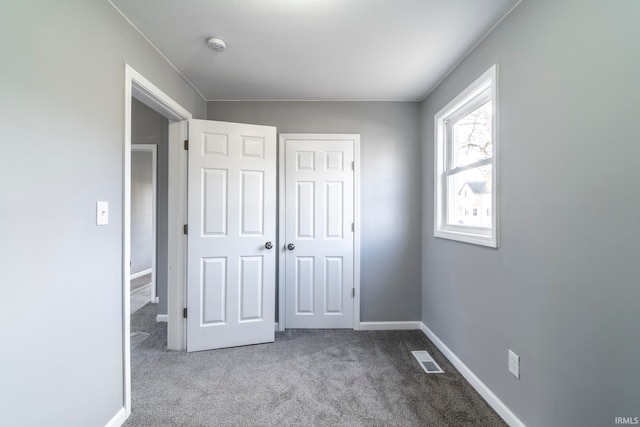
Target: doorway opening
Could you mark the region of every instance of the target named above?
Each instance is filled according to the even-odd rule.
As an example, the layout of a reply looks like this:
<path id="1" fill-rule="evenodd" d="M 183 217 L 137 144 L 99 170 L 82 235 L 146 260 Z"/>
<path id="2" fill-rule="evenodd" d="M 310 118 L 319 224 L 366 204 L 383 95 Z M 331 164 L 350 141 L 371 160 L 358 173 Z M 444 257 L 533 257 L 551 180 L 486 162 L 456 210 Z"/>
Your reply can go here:
<path id="1" fill-rule="evenodd" d="M 156 86 L 127 64 L 125 64 L 124 105 L 123 188 L 122 217 L 123 221 L 122 274 L 122 296 L 123 328 L 122 333 L 123 389 L 125 416 L 129 416 L 131 412 L 131 328 L 130 319 L 131 309 L 130 305 L 131 253 L 131 194 L 132 104 L 134 98 L 169 120 L 168 133 L 169 148 L 168 187 L 168 204 L 173 207 L 168 214 L 167 245 L 168 249 L 167 264 L 167 345 L 169 349 L 182 350 L 184 346 L 183 322 L 181 316 L 184 299 L 185 268 L 184 264 L 185 242 L 181 230 L 186 214 L 186 195 L 184 190 L 186 181 L 186 157 L 183 151 L 181 142 L 186 138 L 186 120 L 191 119 L 193 115 L 177 103 Z"/>
<path id="2" fill-rule="evenodd" d="M 133 117 L 132 124 L 131 173 L 131 229 L 130 233 L 131 249 L 131 314 L 136 311 L 147 303 L 158 303 L 159 299 L 157 291 L 158 275 L 158 264 L 166 266 L 166 259 L 162 259 L 158 250 L 158 237 L 162 240 L 166 240 L 166 226 L 162 235 L 163 228 L 158 226 L 158 144 L 138 144 L 139 138 L 135 129 L 140 127 L 141 117 Z"/>

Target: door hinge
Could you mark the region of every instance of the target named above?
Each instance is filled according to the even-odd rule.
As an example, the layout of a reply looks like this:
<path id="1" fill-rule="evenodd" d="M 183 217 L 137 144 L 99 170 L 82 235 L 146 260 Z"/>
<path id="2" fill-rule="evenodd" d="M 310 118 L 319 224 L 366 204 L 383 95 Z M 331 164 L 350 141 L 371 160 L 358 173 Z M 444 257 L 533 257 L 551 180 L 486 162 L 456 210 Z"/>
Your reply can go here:
<path id="1" fill-rule="evenodd" d="M 352 161 L 352 170 L 355 171 L 355 161 Z"/>
<path id="2" fill-rule="evenodd" d="M 352 228 L 351 226 L 352 232 L 355 232 L 355 225 L 356 224 L 352 223 Z"/>
<path id="3" fill-rule="evenodd" d="M 188 150 L 189 148 L 189 140 L 184 140 L 184 150 Z"/>
<path id="4" fill-rule="evenodd" d="M 183 232 L 186 236 L 188 233 L 188 224 L 185 224 L 183 227 Z"/>
<path id="5" fill-rule="evenodd" d="M 352 288 L 352 298 L 355 298 L 356 292 L 355 288 Z"/>
<path id="6" fill-rule="evenodd" d="M 183 318 L 185 318 L 186 320 L 187 316 L 187 308 L 183 308 Z"/>

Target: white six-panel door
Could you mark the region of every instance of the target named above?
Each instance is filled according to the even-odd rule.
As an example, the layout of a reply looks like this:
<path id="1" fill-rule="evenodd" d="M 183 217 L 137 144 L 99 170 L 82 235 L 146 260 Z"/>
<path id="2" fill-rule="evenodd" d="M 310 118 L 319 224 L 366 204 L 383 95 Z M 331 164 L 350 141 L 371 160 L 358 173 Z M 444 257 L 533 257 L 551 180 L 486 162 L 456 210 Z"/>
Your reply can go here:
<path id="1" fill-rule="evenodd" d="M 276 128 L 272 127 L 200 120 L 189 120 L 187 284 L 187 351 L 194 351 L 274 341 L 275 302 L 276 218 Z"/>
<path id="2" fill-rule="evenodd" d="M 280 248 L 284 256 L 285 296 L 286 328 L 354 328 L 354 172 L 353 167 L 356 138 L 340 138 L 330 135 L 308 135 L 304 136 L 282 135 L 280 150 L 284 149 L 284 193 L 279 196 L 284 197 L 285 221 L 285 239 Z"/>

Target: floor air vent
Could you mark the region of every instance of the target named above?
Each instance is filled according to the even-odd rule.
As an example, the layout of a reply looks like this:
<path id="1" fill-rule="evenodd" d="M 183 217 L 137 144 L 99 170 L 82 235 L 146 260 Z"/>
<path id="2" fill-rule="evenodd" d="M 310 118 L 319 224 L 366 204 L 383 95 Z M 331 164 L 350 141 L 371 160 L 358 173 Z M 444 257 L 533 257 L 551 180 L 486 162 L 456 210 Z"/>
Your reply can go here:
<path id="1" fill-rule="evenodd" d="M 412 353 L 419 363 L 420 365 L 426 373 L 442 373 L 444 372 L 434 360 L 430 354 L 426 351 L 412 351 Z"/>

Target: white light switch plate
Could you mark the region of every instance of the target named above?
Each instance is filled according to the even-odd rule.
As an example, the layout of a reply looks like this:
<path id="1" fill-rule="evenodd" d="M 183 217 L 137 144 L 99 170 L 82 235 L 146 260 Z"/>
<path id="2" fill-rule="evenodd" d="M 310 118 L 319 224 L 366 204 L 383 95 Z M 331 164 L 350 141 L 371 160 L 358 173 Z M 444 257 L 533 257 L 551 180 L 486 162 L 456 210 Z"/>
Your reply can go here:
<path id="1" fill-rule="evenodd" d="M 520 360 L 518 355 L 513 352 L 514 351 L 509 350 L 508 352 L 509 356 L 508 366 L 509 372 L 513 374 L 516 378 L 520 378 L 519 368 Z"/>
<path id="2" fill-rule="evenodd" d="M 97 201 L 96 206 L 96 224 L 99 225 L 108 225 L 108 202 L 104 201 Z"/>

